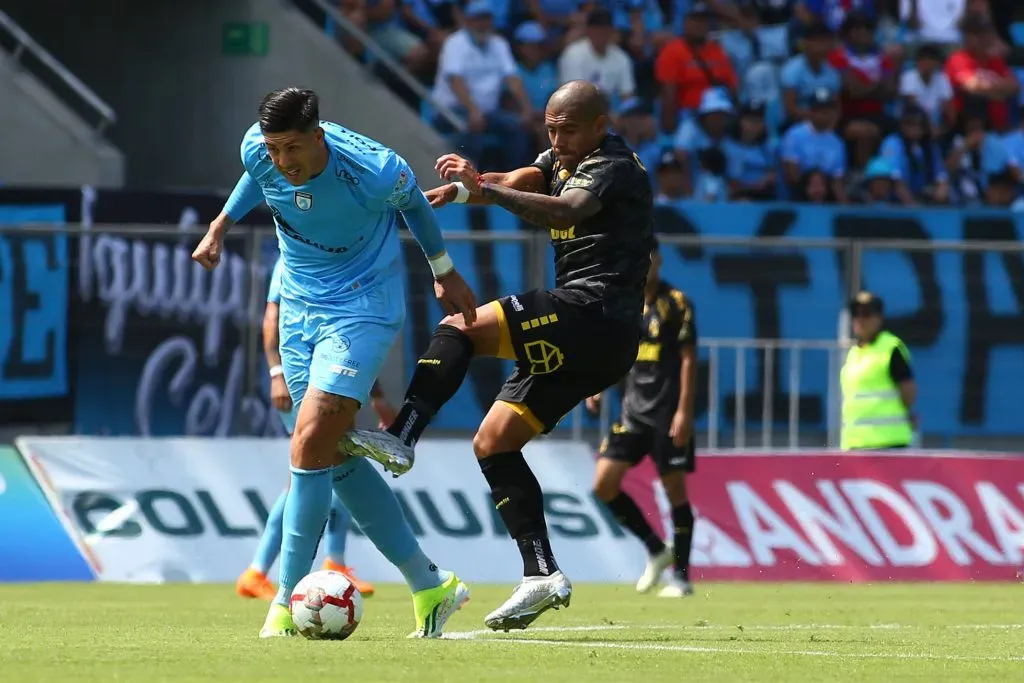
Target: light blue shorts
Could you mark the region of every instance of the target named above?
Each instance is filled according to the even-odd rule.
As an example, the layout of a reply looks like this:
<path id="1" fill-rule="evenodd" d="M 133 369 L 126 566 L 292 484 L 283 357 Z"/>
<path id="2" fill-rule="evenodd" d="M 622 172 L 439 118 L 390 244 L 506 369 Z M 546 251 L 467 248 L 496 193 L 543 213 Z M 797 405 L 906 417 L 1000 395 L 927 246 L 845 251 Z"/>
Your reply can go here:
<path id="1" fill-rule="evenodd" d="M 355 298 L 338 307 L 323 307 L 311 305 L 283 296 L 280 303 L 280 349 L 285 379 L 293 402 L 291 414 L 282 414 L 286 429 L 292 433 L 303 397 L 310 386 L 325 392 L 354 399 L 361 404 L 366 402 L 371 388 L 399 334 L 405 318 L 404 280 L 393 276 L 367 287 Z"/>

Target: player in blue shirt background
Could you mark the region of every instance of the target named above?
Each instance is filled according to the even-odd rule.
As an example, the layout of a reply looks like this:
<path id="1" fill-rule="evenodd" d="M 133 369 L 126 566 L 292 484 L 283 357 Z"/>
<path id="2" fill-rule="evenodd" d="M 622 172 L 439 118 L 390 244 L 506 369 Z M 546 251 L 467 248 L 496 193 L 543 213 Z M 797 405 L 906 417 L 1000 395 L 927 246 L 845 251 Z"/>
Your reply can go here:
<path id="1" fill-rule="evenodd" d="M 278 410 L 288 434 L 292 434 L 295 421 L 294 405 L 285 382 L 279 347 L 279 318 L 280 290 L 283 265 L 282 259 L 278 258 L 272 271 L 263 322 L 263 344 L 271 382 L 270 395 L 272 406 Z M 271 602 L 278 591 L 267 576 L 280 551 L 283 532 L 283 513 L 288 493 L 286 488 L 279 496 L 269 511 L 264 529 L 250 565 L 236 581 L 236 592 L 244 598 L 260 598 Z M 325 555 L 324 569 L 343 573 L 365 598 L 374 594 L 373 585 L 356 577 L 352 568 L 345 564 L 345 550 L 352 517 L 333 493 L 327 526 L 324 533 Z M 371 403 L 383 429 L 395 419 L 395 410 L 385 399 L 379 383 L 375 381 L 371 391 Z"/>
<path id="2" fill-rule="evenodd" d="M 229 199 L 192 255 L 208 270 L 220 263 L 224 237 L 229 228 L 265 199 L 274 216 L 283 263 L 279 325 L 284 376 L 295 403 L 296 422 L 291 442 L 291 483 L 284 509 L 280 585 L 260 634 L 261 638 L 296 634 L 288 607 L 292 589 L 309 571 L 330 506 L 332 488 L 366 536 L 401 571 L 413 593 L 416 628 L 411 637 L 438 637 L 450 616 L 468 600 L 469 590 L 453 573 L 439 569 L 422 551 L 390 487 L 366 458 L 342 456 L 337 443 L 348 432 L 404 322 L 406 308 L 399 256 L 398 216 L 400 212 L 427 257 L 435 279 L 435 293 L 444 309 L 474 316 L 477 300 L 448 257 L 436 218 L 406 161 L 383 145 L 336 124 L 320 120 L 317 94 L 309 90 L 286 88 L 269 93 L 260 103 L 257 122 L 243 136 L 240 153 L 245 169 Z"/>

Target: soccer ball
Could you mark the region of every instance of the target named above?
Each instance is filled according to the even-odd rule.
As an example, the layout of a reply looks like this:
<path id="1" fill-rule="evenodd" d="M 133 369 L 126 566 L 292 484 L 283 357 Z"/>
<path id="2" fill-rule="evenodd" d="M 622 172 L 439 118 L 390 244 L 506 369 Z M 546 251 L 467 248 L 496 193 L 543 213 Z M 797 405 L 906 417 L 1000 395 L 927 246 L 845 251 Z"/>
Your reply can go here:
<path id="1" fill-rule="evenodd" d="M 295 587 L 290 599 L 290 611 L 296 630 L 306 639 L 344 640 L 353 633 L 361 620 L 363 612 L 363 600 L 361 594 L 342 573 L 331 571 L 316 571 L 304 577 Z"/>

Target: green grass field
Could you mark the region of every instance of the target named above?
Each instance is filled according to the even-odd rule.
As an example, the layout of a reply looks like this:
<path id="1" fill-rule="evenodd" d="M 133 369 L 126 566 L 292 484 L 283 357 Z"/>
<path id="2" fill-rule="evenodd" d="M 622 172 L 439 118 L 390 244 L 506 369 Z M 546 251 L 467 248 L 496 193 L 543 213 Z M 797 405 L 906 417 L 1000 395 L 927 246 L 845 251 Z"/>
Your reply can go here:
<path id="1" fill-rule="evenodd" d="M 635 594 L 630 587 L 578 585 L 570 609 L 548 614 L 525 632 L 494 634 L 482 631 L 482 616 L 508 596 L 509 587 L 475 586 L 471 603 L 449 623 L 449 639 L 437 641 L 405 640 L 412 626 L 411 603 L 403 586 L 380 586 L 378 595 L 367 600 L 363 623 L 349 641 L 258 640 L 265 604 L 239 600 L 229 586 L 150 586 L 37 584 L 0 586 L 0 680 L 12 682 L 192 682 L 333 681 L 357 683 L 416 680 L 449 683 L 532 681 L 641 681 L 645 683 L 691 681 L 1024 681 L 1024 586 L 1011 584 L 883 585 L 704 584 L 693 598 L 675 602 Z"/>

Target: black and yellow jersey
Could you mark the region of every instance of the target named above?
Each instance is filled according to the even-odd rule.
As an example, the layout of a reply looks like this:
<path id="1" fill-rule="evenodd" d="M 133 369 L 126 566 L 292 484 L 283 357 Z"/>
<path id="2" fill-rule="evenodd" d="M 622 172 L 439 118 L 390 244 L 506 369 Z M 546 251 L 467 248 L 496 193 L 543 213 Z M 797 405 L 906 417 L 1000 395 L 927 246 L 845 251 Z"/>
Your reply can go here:
<path id="1" fill-rule="evenodd" d="M 662 281 L 658 286 L 654 298 L 644 305 L 641 338 L 636 361 L 625 379 L 622 406 L 622 423 L 654 427 L 663 425 L 677 409 L 680 389 L 681 353 L 685 347 L 697 345 L 697 332 L 693 305 L 683 292 Z"/>
<path id="2" fill-rule="evenodd" d="M 618 135 L 608 134 L 597 149 L 584 158 L 573 173 L 562 167 L 551 148 L 542 153 L 532 165 L 543 171 L 551 197 L 570 189 L 581 188 L 593 193 L 602 201 L 601 211 L 566 230 L 550 230 L 555 253 L 556 294 L 572 303 L 602 305 L 605 316 L 635 323 L 639 321 L 643 302 L 643 293 L 653 242 L 653 197 L 647 171 L 631 148 Z"/>

